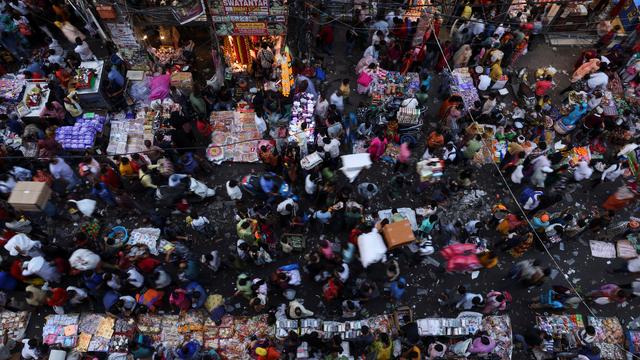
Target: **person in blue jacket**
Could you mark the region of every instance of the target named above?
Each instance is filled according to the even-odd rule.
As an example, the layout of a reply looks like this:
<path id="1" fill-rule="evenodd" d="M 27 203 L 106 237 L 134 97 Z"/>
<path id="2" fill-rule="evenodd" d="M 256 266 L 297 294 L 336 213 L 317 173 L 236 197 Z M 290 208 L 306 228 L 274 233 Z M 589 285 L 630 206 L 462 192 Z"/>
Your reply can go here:
<path id="1" fill-rule="evenodd" d="M 185 288 L 186 292 L 191 298 L 192 308 L 197 309 L 201 308 L 204 304 L 207 298 L 207 294 L 204 288 L 197 282 L 191 281 Z"/>
<path id="2" fill-rule="evenodd" d="M 180 359 L 185 360 L 189 360 L 195 358 L 199 351 L 201 346 L 196 340 L 191 340 L 183 345 L 175 351 L 175 355 Z"/>

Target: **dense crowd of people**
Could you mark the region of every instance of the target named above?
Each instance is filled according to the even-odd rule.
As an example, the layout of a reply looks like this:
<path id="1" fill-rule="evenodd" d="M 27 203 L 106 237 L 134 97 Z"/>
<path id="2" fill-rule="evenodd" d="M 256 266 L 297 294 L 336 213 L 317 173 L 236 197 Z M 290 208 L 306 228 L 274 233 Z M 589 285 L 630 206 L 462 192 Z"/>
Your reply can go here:
<path id="1" fill-rule="evenodd" d="M 450 92 L 448 70 L 480 66 L 494 85 L 509 74 L 511 83 L 519 80 L 514 69 L 538 39 L 544 22 L 528 10 L 510 15 L 509 26 L 478 20 L 470 4 L 460 6 L 460 25 L 442 35 L 443 18 L 433 15 L 421 46 L 411 46 L 417 23 L 390 12 L 371 19 L 357 12 L 345 32 L 345 56 L 363 51 L 355 72 L 357 94 L 352 94 L 352 79 L 339 76 L 337 90 L 328 92 L 326 64 L 294 59 L 295 89 L 289 97 L 260 86 L 277 65 L 272 45 L 264 42 L 255 57 L 252 84 L 238 93 L 233 79 L 218 88 L 198 82 L 189 96 L 172 86 L 166 95 L 182 109 L 171 114 L 172 134 L 145 141 L 144 152 L 106 156 L 96 147 L 79 156 L 63 150 L 55 138 L 55 126 L 72 123 L 84 112 L 73 93 L 66 91 L 71 72 L 82 61 L 96 59 L 74 15 L 61 3 L 34 4 L 11 0 L 0 5 L 1 45 L 22 62 L 21 74 L 28 79 L 46 81 L 52 93 L 36 124 L 23 122 L 15 112 L 3 119 L 4 129 L 37 142 L 37 158 L 27 158 L 20 150 L 2 143 L 0 162 L 2 253 L 0 284 L 4 306 L 9 309 L 47 309 L 54 313 L 97 311 L 125 318 L 147 313 L 204 311 L 218 323 L 225 314 L 269 314 L 271 323 L 278 318 L 300 319 L 309 317 L 359 319 L 370 316 L 370 305 L 383 301 L 395 307 L 407 304 L 407 292 L 414 284 L 407 271 L 427 267 L 436 273 L 484 271 L 514 258 L 501 289 L 473 289 L 457 284 L 438 294 L 438 303 L 445 312 L 474 311 L 489 315 L 507 311 L 513 300 L 509 290 L 519 284 L 534 287 L 530 308 L 537 311 L 577 309 L 585 300 L 590 304 L 626 304 L 640 294 L 640 281 L 629 275 L 640 272 L 640 258 L 632 258 L 621 266 L 607 268 L 617 279 L 580 293 L 561 277 L 553 281 L 554 262 L 542 251 L 589 233 L 606 242 L 639 232 L 640 219 L 628 215 L 637 194 L 636 170 L 628 155 L 638 135 L 637 104 L 610 114 L 604 108 L 613 94 L 637 94 L 640 46 L 635 31 L 620 41 L 618 25 L 601 24 L 599 42 L 583 52 L 570 73 L 570 86 L 558 90 L 556 70 L 543 68 L 529 85 L 536 101 L 528 108 L 517 93 L 514 106 L 505 108 L 506 99 L 493 90 L 482 91 L 480 100 L 468 105 L 460 94 Z M 415 321 L 401 327 L 398 341 L 390 334 L 365 328 L 349 343 L 351 357 L 373 359 L 438 359 L 453 355 L 490 359 L 496 341 L 483 331 L 456 343 L 440 337 L 419 337 Z M 222 179 L 203 153 L 212 131 L 209 113 L 233 109 L 241 102 L 255 110 L 256 126 L 265 138 L 256 149 L 262 165 L 247 177 Z M 418 143 L 400 142 L 397 118 L 380 123 L 370 116 L 369 101 L 353 102 L 371 93 L 380 69 L 420 73 L 420 90 L 400 104 L 403 109 L 431 106 L 434 96 L 444 99 L 437 110 L 423 115 L 425 132 Z M 417 218 L 417 246 L 404 246 L 388 252 L 386 259 L 364 266 L 360 263 L 359 237 L 383 232 L 384 227 L 408 218 L 388 203 L 415 195 L 413 203 L 425 210 Z M 256 338 L 245 356 L 260 359 L 294 358 L 303 341 L 314 358 L 338 359 L 344 348 L 340 336 L 327 339 L 317 332 L 301 335 L 291 331 L 285 339 Z M 479 188 L 477 173 L 492 174 L 517 194 L 512 202 L 497 198 L 490 211 L 453 214 L 449 211 L 466 191 Z M 218 359 L 225 356 L 192 340 L 174 349 L 155 347 L 137 339 L 129 345 L 132 358 Z M 314 95 L 315 132 L 292 141 L 277 134 L 291 107 L 304 94 Z M 379 182 L 348 183 L 340 174 L 340 156 L 350 153 L 356 142 L 364 142 L 375 171 L 385 171 Z M 54 192 L 40 213 L 15 211 L 6 200 L 19 181 L 45 182 Z M 559 208 L 567 189 L 609 189 L 612 182 L 618 187 L 601 205 L 588 209 Z M 477 253 L 477 262 L 461 268 L 449 266 L 463 255 L 455 255 L 436 267 L 424 257 L 456 245 L 484 243 L 487 250 Z M 124 92 L 126 65 L 111 48 L 107 90 L 115 108 L 128 107 Z M 556 356 L 548 334 L 532 327 L 532 332 L 514 336 L 517 342 L 549 359 Z M 160 229 L 162 249 L 122 241 L 133 228 L 132 213 L 140 226 Z M 576 347 L 563 356 L 599 360 L 599 348 L 593 344 L 594 328 L 586 326 Z M 329 21 L 316 28 L 318 52 L 328 57 L 336 53 L 334 27 Z M 20 354 L 25 360 L 45 358 L 48 349 L 37 335 L 23 341 Z M 425 179 L 416 174 L 434 161 L 444 167 L 444 176 Z M 48 9 L 56 16 L 55 28 L 35 25 Z M 5 337 L 0 346 L 0 359 L 9 359 L 15 343 Z M 235 278 L 235 293 L 228 292 L 210 280 Z M 301 159 L 315 153 L 322 161 L 310 170 L 301 167 Z M 317 291 L 322 308 L 295 295 Z M 378 219 L 376 210 L 392 207 L 389 219 Z M 222 200 L 233 210 L 213 208 L 212 203 Z M 225 225 L 232 223 L 236 232 L 223 235 Z M 398 146 L 397 155 L 389 157 L 387 149 Z M 218 238 L 231 243 L 229 248 L 219 245 Z M 233 304 L 239 301 L 247 308 L 239 311 Z M 302 236 L 302 242 L 294 241 L 290 234 Z M 498 142 L 505 145 L 501 152 L 494 148 Z M 169 70 L 158 67 L 160 77 Z"/>

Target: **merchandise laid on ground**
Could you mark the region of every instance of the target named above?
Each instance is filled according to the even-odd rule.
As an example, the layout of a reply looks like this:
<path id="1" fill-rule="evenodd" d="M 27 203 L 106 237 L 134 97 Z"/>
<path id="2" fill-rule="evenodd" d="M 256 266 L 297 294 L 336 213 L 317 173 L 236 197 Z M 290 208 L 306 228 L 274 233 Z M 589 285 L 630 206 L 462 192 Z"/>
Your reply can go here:
<path id="1" fill-rule="evenodd" d="M 413 73 L 402 74 L 396 71 L 389 71 L 381 69 L 378 69 L 377 74 L 377 79 L 374 84 L 371 92 L 372 102 L 375 104 L 384 102 L 386 98 L 398 96 L 405 98 L 410 98 L 419 90 L 420 84 L 419 74 Z"/>
<path id="2" fill-rule="evenodd" d="M 554 349 L 557 351 L 568 351 L 575 348 L 580 342 L 580 332 L 584 330 L 586 325 L 594 326 L 596 333 L 594 342 L 601 350 L 601 358 L 611 360 L 623 360 L 627 358 L 625 352 L 625 333 L 618 319 L 614 317 L 598 318 L 588 316 L 586 324 L 582 315 L 577 314 L 575 315 L 558 315 L 540 316 L 536 317 L 537 326 L 546 333 L 552 336 Z M 535 352 L 536 358 L 541 359 L 548 359 L 548 355 L 539 351 Z M 627 333 L 630 339 L 629 346 L 630 351 L 634 350 L 631 334 L 635 332 L 632 330 Z"/>
<path id="3" fill-rule="evenodd" d="M 211 134 L 211 143 L 207 149 L 206 153 L 209 160 L 215 163 L 221 163 L 225 161 L 240 162 L 254 162 L 258 161 L 257 150 L 257 144 L 262 138 L 256 127 L 254 119 L 254 111 L 218 111 L 211 113 L 210 120 L 213 132 Z"/>
<path id="4" fill-rule="evenodd" d="M 451 77 L 450 91 L 454 94 L 457 94 L 462 97 L 465 107 L 468 109 L 472 108 L 476 101 L 480 100 L 476 86 L 470 72 L 471 68 L 458 68 L 447 74 Z"/>
<path id="5" fill-rule="evenodd" d="M 640 0 L 550 1 L 319 0 L 97 1 L 10 1 L 0 8 L 0 359 L 48 360 L 280 360 L 440 360 L 632 360 L 640 355 Z"/>

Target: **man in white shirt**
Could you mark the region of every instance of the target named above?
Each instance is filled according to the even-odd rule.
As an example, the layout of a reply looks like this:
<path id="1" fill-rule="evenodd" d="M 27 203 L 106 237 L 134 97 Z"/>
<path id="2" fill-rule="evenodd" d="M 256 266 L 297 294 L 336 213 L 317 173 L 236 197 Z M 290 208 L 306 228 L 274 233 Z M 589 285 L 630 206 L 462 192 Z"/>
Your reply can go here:
<path id="1" fill-rule="evenodd" d="M 88 294 L 87 293 L 84 289 L 72 286 L 67 286 L 66 290 L 69 296 L 69 300 L 70 304 L 74 305 L 78 305 L 82 303 L 88 298 Z"/>
<path id="2" fill-rule="evenodd" d="M 79 180 L 69 165 L 62 159 L 58 157 L 56 157 L 50 160 L 49 167 L 50 172 L 55 179 L 62 179 L 67 182 L 67 190 L 72 190 L 79 182 Z"/>
<path id="3" fill-rule="evenodd" d="M 504 24 L 500 24 L 496 29 L 494 32 L 495 35 L 498 35 L 498 39 L 500 39 L 504 34 L 506 30 L 503 25 Z"/>
<path id="4" fill-rule="evenodd" d="M 16 11 L 22 16 L 27 16 L 29 13 L 29 9 L 26 4 L 22 1 L 19 0 L 15 2 L 9 2 L 9 6 L 13 8 Z"/>
<path id="5" fill-rule="evenodd" d="M 309 195 L 314 195 L 317 189 L 317 185 L 316 183 L 317 177 L 316 175 L 312 176 L 312 174 L 307 174 L 305 178 L 305 192 Z"/>
<path id="6" fill-rule="evenodd" d="M 51 64 L 57 64 L 61 66 L 63 66 L 66 64 L 62 55 L 58 55 L 54 49 L 50 49 L 48 50 L 48 54 L 47 61 Z"/>
<path id="7" fill-rule="evenodd" d="M 236 180 L 229 180 L 231 181 L 227 181 L 226 186 L 227 193 L 231 200 L 240 200 L 242 197 L 242 192 Z"/>
<path id="8" fill-rule="evenodd" d="M 127 271 L 128 277 L 127 282 L 136 288 L 141 288 L 144 284 L 144 277 L 137 269 L 132 267 L 128 270 Z"/>
<path id="9" fill-rule="evenodd" d="M 47 40 L 49 44 L 48 47 L 50 50 L 54 50 L 56 55 L 62 55 L 64 54 L 64 50 L 57 40 L 52 38 L 46 38 L 49 40 Z"/>
<path id="10" fill-rule="evenodd" d="M 38 344 L 36 340 L 34 339 L 23 339 L 22 342 L 24 345 L 21 352 L 22 359 L 29 360 L 35 360 L 39 358 Z"/>
<path id="11" fill-rule="evenodd" d="M 476 36 L 484 32 L 485 30 L 485 25 L 483 21 L 481 20 L 475 19 L 473 20 L 476 20 L 471 22 L 470 29 L 473 35 Z"/>
<path id="12" fill-rule="evenodd" d="M 157 267 L 154 271 L 154 278 L 155 288 L 158 289 L 162 289 L 170 285 L 172 281 L 170 274 L 168 273 L 164 270 L 159 267 Z"/>
<path id="13" fill-rule="evenodd" d="M 277 211 L 280 215 L 284 216 L 288 216 L 296 213 L 298 208 L 298 205 L 293 199 L 289 198 L 279 203 L 277 207 Z"/>
<path id="14" fill-rule="evenodd" d="M 80 37 L 76 37 L 75 41 L 76 45 L 75 49 L 74 47 L 74 52 L 78 54 L 80 57 L 82 61 L 89 61 L 94 60 L 97 58 L 95 56 L 86 42 L 87 41 L 83 41 Z"/>
<path id="15" fill-rule="evenodd" d="M 602 175 L 600 180 L 603 181 L 613 182 L 620 176 L 624 174 L 626 166 L 622 166 L 627 163 L 615 163 L 617 164 L 613 164 L 603 171 Z"/>
<path id="16" fill-rule="evenodd" d="M 483 305 L 483 299 L 481 295 L 480 294 L 470 293 L 465 293 L 461 300 L 457 303 L 455 307 L 458 309 L 469 310 L 470 310 L 474 307 L 478 307 Z"/>
<path id="17" fill-rule="evenodd" d="M 394 23 L 393 24 L 393 20 L 396 16 L 394 12 L 392 11 L 390 11 L 385 17 L 386 22 L 388 23 L 389 27 L 393 27 Z"/>
<path id="18" fill-rule="evenodd" d="M 330 104 L 335 105 L 337 109 L 340 113 L 344 113 L 344 98 L 341 91 L 340 90 L 336 90 L 330 97 Z"/>
<path id="19" fill-rule="evenodd" d="M 118 304 L 121 309 L 126 316 L 129 316 L 137 306 L 137 302 L 136 299 L 131 296 L 127 295 L 125 296 L 121 296 L 118 301 Z"/>
<path id="20" fill-rule="evenodd" d="M 598 89 L 606 89 L 609 79 L 608 75 L 603 72 L 598 72 L 591 74 L 588 80 L 587 79 L 587 84 L 588 86 L 592 91 Z"/>
<path id="21" fill-rule="evenodd" d="M 347 263 L 342 263 L 335 271 L 335 273 L 340 281 L 342 282 L 340 283 L 346 283 L 349 277 L 350 273 L 349 267 Z"/>
<path id="22" fill-rule="evenodd" d="M 317 117 L 319 120 L 323 120 L 326 118 L 329 106 L 329 101 L 325 98 L 324 94 L 320 94 L 320 95 L 317 100 L 315 108 L 314 113 Z"/>
<path id="23" fill-rule="evenodd" d="M 495 94 L 490 94 L 487 99 L 484 103 L 482 107 L 481 114 L 484 115 L 489 115 L 493 110 L 497 104 L 497 100 Z"/>
<path id="24" fill-rule="evenodd" d="M 376 44 L 368 47 L 365 51 L 363 55 L 364 58 L 369 57 L 371 57 L 375 59 L 378 59 L 379 55 L 379 51 L 380 45 Z"/>
<path id="25" fill-rule="evenodd" d="M 379 30 L 383 32 L 386 36 L 389 32 L 389 24 L 383 17 L 379 17 L 376 22 L 372 24 L 371 29 L 374 32 Z"/>
<path id="26" fill-rule="evenodd" d="M 326 153 L 328 153 L 331 159 L 335 159 L 339 157 L 340 153 L 340 141 L 336 139 L 331 139 L 327 137 L 326 137 L 324 138 L 323 139 L 323 148 Z"/>
<path id="27" fill-rule="evenodd" d="M 119 276 L 113 273 L 105 273 L 103 276 L 103 280 L 105 280 L 108 287 L 116 291 L 120 290 L 122 286 L 122 284 L 121 280 Z"/>

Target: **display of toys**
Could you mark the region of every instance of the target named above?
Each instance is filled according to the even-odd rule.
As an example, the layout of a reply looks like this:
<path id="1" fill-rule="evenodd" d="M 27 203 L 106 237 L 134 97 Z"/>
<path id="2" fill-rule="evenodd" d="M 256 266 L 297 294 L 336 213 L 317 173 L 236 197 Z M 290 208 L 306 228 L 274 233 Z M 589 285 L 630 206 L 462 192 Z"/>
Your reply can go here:
<path id="1" fill-rule="evenodd" d="M 43 90 L 39 84 L 38 84 L 30 90 L 31 91 L 27 94 L 26 101 L 26 105 L 31 108 L 34 108 L 40 106 L 43 96 Z"/>
<path id="2" fill-rule="evenodd" d="M 75 84 L 76 89 L 89 89 L 93 87 L 94 80 L 95 76 L 95 71 L 92 69 L 80 67 L 76 71 L 74 78 Z"/>

